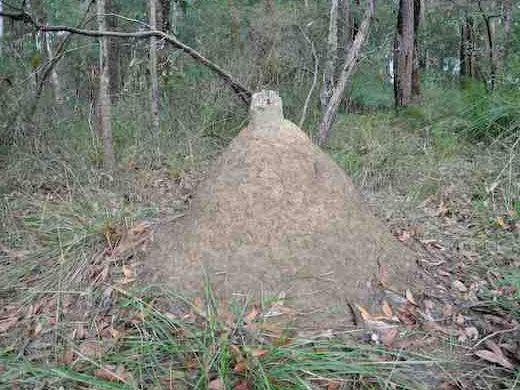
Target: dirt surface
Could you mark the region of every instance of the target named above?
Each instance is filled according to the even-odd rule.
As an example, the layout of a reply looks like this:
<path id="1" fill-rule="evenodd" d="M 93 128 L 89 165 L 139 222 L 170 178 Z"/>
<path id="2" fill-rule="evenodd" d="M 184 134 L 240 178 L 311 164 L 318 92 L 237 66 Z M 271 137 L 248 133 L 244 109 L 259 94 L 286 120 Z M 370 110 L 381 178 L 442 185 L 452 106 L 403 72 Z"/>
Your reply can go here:
<path id="1" fill-rule="evenodd" d="M 383 284 L 386 288 L 399 292 L 416 285 L 415 274 L 416 255 L 397 242 L 363 204 L 349 177 L 294 124 L 282 118 L 280 98 L 263 101 L 258 96 L 251 109 L 251 122 L 221 155 L 205 181 L 200 184 L 187 216 L 160 230 L 156 238 L 157 245 L 149 257 L 156 276 L 174 288 L 198 294 L 208 277 L 217 292 L 228 299 L 246 296 L 261 302 L 284 297 L 286 305 L 296 310 L 306 324 L 321 325 L 346 324 L 353 321 L 352 304 L 369 305 L 377 301 L 377 286 Z"/>

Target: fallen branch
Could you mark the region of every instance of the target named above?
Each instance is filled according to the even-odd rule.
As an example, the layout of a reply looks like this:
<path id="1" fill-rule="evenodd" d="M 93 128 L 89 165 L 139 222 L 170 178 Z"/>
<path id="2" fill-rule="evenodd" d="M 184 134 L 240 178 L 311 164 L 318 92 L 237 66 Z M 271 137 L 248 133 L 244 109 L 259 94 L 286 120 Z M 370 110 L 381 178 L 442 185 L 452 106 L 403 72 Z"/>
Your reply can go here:
<path id="1" fill-rule="evenodd" d="M 184 52 L 200 63 L 206 66 L 218 75 L 222 80 L 226 82 L 245 104 L 249 105 L 252 96 L 252 92 L 227 72 L 194 49 L 180 41 L 174 36 L 158 30 L 152 30 L 136 32 L 101 31 L 61 25 L 51 25 L 41 24 L 34 20 L 31 15 L 25 12 L 0 12 L 0 16 L 24 22 L 31 25 L 36 29 L 43 32 L 67 32 L 73 34 L 94 37 L 112 37 L 123 38 L 148 39 L 153 36 L 161 39 Z"/>

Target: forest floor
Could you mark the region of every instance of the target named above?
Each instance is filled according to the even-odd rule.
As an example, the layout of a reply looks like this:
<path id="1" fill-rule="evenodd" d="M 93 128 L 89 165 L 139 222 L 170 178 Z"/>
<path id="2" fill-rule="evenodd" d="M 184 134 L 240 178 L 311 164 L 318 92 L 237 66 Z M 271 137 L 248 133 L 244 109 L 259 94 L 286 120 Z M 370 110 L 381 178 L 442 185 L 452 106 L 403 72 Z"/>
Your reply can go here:
<path id="1" fill-rule="evenodd" d="M 272 315 L 291 313 L 282 300 L 265 309 L 250 301 L 242 306 L 216 301 L 210 289 L 191 303 L 157 286 L 142 286 L 139 268 L 157 225 L 179 218 L 186 212 L 197 181 L 204 176 L 206 162 L 191 169 L 140 166 L 129 161 L 115 177 L 92 167 L 81 177 L 67 162 L 67 156 L 52 158 L 20 151 L 2 163 L 0 261 L 0 387 L 23 388 L 94 388 L 98 389 L 165 388 L 251 389 L 256 388 L 367 388 L 520 389 L 520 201 L 515 189 L 520 173 L 514 143 L 507 139 L 476 143 L 421 123 L 412 115 L 397 118 L 393 113 L 342 116 L 327 151 L 352 177 L 372 209 L 402 243 L 423 254 L 421 265 L 430 282 L 421 297 L 406 293 L 401 307 L 382 306 L 380 313 L 361 312 L 369 328 L 361 330 L 321 330 L 296 334 L 264 319 Z"/>

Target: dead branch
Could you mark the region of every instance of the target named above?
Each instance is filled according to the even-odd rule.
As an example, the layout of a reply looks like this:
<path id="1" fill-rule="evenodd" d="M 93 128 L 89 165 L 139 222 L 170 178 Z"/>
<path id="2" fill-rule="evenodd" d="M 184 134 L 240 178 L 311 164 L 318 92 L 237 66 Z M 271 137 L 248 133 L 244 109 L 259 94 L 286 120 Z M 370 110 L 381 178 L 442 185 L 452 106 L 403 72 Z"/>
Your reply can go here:
<path id="1" fill-rule="evenodd" d="M 221 79 L 227 83 L 243 102 L 249 106 L 252 94 L 252 92 L 227 72 L 194 49 L 180 41 L 174 36 L 158 30 L 153 30 L 134 32 L 104 31 L 86 29 L 75 27 L 60 25 L 51 25 L 41 24 L 34 20 L 32 16 L 25 12 L 0 12 L 0 16 L 20 21 L 31 25 L 36 29 L 43 32 L 67 32 L 73 34 L 94 37 L 108 37 L 144 39 L 148 39 L 153 36 L 161 39 L 170 44 L 174 47 L 181 50 L 190 56 L 198 62 L 204 65 L 218 75 Z"/>

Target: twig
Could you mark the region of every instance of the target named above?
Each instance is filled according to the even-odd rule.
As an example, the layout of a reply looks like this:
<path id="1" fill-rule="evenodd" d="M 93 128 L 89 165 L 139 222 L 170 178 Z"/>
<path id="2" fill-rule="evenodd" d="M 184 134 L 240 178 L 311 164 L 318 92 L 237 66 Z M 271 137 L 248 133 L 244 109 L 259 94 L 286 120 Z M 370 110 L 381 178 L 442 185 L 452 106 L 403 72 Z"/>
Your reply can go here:
<path id="1" fill-rule="evenodd" d="M 304 124 L 308 108 L 309 103 L 317 82 L 318 74 L 318 68 L 319 62 L 317 54 L 315 48 L 314 44 L 301 27 L 298 27 L 304 38 L 309 44 L 311 48 L 311 52 L 314 60 L 314 65 L 313 80 L 310 88 L 306 97 L 301 116 L 299 123 L 300 129 Z"/>
<path id="2" fill-rule="evenodd" d="M 505 329 L 494 332 L 486 336 L 476 343 L 472 348 L 473 349 L 480 345 L 486 341 L 500 334 L 514 332 L 520 329 L 520 327 L 519 326 L 515 326 L 514 328 L 509 329 Z"/>

